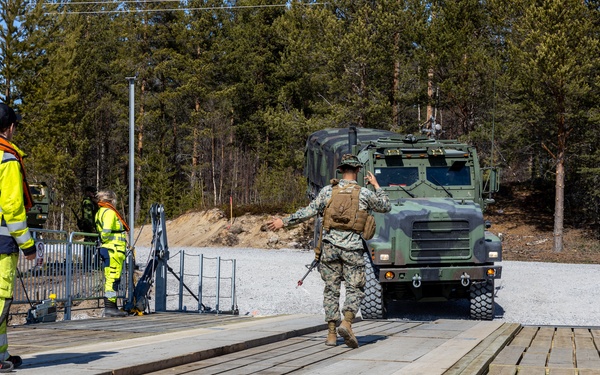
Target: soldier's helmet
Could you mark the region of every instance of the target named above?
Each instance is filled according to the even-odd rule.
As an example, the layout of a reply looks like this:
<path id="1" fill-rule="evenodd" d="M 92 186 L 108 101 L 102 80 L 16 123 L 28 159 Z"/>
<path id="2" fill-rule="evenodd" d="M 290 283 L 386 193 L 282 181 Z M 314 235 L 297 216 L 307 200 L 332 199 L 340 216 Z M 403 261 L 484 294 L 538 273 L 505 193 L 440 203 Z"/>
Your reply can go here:
<path id="1" fill-rule="evenodd" d="M 363 166 L 361 162 L 359 160 L 357 156 L 350 154 L 344 154 L 342 157 L 340 164 L 339 163 L 338 168 L 344 166 L 349 166 L 354 168 L 361 167 Z"/>

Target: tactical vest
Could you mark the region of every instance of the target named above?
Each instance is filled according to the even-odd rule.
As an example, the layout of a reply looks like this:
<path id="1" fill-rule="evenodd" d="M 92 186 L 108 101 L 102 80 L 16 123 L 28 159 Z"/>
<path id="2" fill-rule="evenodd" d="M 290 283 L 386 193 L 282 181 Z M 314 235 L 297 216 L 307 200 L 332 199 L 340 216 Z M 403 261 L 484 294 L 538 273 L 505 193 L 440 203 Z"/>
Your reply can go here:
<path id="1" fill-rule="evenodd" d="M 349 184 L 343 187 L 340 187 L 337 180 L 332 180 L 332 195 L 325 208 L 323 219 L 323 228 L 328 231 L 331 229 L 352 231 L 356 233 L 362 234 L 364 239 L 371 239 L 375 231 L 375 224 L 373 216 L 366 211 L 359 209 L 359 196 L 361 188 L 358 184 Z"/>

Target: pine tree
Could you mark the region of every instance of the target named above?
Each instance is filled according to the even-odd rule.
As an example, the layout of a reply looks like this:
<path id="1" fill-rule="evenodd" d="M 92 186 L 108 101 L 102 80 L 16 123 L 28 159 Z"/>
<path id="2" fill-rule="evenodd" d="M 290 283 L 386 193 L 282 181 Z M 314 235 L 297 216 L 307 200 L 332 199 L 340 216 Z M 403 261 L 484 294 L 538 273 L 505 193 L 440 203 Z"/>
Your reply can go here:
<path id="1" fill-rule="evenodd" d="M 592 73 L 598 53 L 598 40 L 593 34 L 590 12 L 581 1 L 575 0 L 564 1 L 552 0 L 545 0 L 541 2 L 523 2 L 523 14 L 515 23 L 511 38 L 511 57 L 513 61 L 514 74 L 526 99 L 523 103 L 527 106 L 532 117 L 530 121 L 531 129 L 539 141 L 539 146 L 545 150 L 555 170 L 554 240 L 553 250 L 559 252 L 563 250 L 564 204 L 565 182 L 565 166 L 569 157 L 570 139 L 583 129 L 579 125 L 583 120 L 585 97 L 590 93 Z"/>

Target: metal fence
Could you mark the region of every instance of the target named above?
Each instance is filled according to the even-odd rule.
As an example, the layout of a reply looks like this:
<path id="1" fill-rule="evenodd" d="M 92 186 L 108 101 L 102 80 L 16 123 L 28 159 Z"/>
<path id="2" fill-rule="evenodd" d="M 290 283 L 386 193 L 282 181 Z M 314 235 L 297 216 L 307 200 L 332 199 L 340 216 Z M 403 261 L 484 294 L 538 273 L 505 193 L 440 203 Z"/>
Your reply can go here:
<path id="1" fill-rule="evenodd" d="M 64 304 L 64 320 L 70 320 L 72 308 L 77 301 L 90 300 L 101 300 L 104 296 L 104 277 L 96 244 L 97 235 L 89 233 L 56 231 L 40 229 L 32 229 L 32 235 L 45 245 L 43 262 L 27 260 L 21 256 L 18 265 L 18 272 L 12 304 L 23 304 L 34 305 L 50 298 L 51 293 L 56 295 L 56 302 Z M 154 296 L 153 301 L 166 300 L 167 310 L 178 311 L 196 311 L 200 313 L 237 314 L 235 279 L 236 259 L 207 258 L 200 254 L 191 254 L 181 250 L 169 260 L 175 269 L 167 264 L 168 273 L 164 275 L 160 273 L 155 274 L 156 284 L 167 285 L 167 288 L 156 288 L 156 291 L 166 289 L 166 296 Z M 124 266 L 117 298 L 127 300 L 136 286 L 130 283 L 129 266 Z M 148 265 L 139 265 L 142 271 Z M 134 264 L 127 260 L 126 265 Z"/>
<path id="2" fill-rule="evenodd" d="M 174 280 L 169 280 L 169 294 L 177 297 L 177 311 L 197 311 L 201 313 L 211 313 L 238 314 L 238 310 L 236 298 L 236 259 L 224 259 L 220 257 L 206 257 L 202 254 L 198 254 L 194 252 L 181 250 L 171 256 L 170 263 L 178 269 L 178 273 L 169 266 L 169 270 Z"/>
<path id="3" fill-rule="evenodd" d="M 104 298 L 104 275 L 100 265 L 100 259 L 97 251 L 96 242 L 97 235 L 89 233 L 56 231 L 40 229 L 32 229 L 32 234 L 35 239 L 44 243 L 43 261 L 30 261 L 21 256 L 18 263 L 18 271 L 12 304 L 35 304 L 48 299 L 52 293 L 56 295 L 56 301 L 64 303 L 65 309 L 65 320 L 69 320 L 73 303 L 77 301 L 100 299 Z M 118 298 L 125 298 L 127 294 L 127 283 L 122 281 L 118 293 Z M 124 266 L 121 280 L 127 280 L 127 270 Z"/>

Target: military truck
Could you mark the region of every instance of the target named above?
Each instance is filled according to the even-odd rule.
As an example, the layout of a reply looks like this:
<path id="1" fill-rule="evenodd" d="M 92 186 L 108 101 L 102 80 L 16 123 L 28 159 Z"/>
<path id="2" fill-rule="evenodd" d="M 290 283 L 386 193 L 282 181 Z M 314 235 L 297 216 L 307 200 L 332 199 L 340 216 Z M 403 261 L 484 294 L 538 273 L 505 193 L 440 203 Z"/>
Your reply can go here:
<path id="1" fill-rule="evenodd" d="M 484 221 L 483 209 L 494 200 L 488 195 L 498 190 L 498 172 L 493 168 L 487 169 L 481 168 L 475 147 L 453 140 L 441 140 L 426 136 L 401 135 L 389 131 L 351 127 L 320 130 L 310 135 L 305 148 L 305 173 L 308 184 L 308 197 L 313 200 L 321 188 L 330 183 L 330 179 L 337 178 L 336 168 L 343 154 L 352 153 L 364 164 L 356 182 L 364 186 L 364 173 L 369 170 L 375 175 L 380 185 L 390 196 L 392 208 L 388 214 L 374 213 L 377 227 L 375 236 L 365 243 L 366 278 L 366 295 L 361 306 L 361 314 L 364 319 L 384 319 L 393 301 L 412 300 L 420 301 L 462 299 L 470 299 L 470 315 L 472 319 L 491 320 L 494 316 L 494 280 L 501 278 L 501 266 L 494 264 L 502 260 L 502 248 L 500 239 L 487 230 L 490 224 Z M 315 242 L 320 234 L 322 217 L 315 224 Z"/>
<path id="2" fill-rule="evenodd" d="M 51 192 L 46 183 L 42 182 L 43 183 L 35 183 L 29 184 L 30 193 L 31 193 L 33 201 L 33 206 L 27 213 L 27 223 L 29 228 L 43 228 L 43 226 L 46 222 L 48 218 L 49 207 L 51 200 Z"/>

